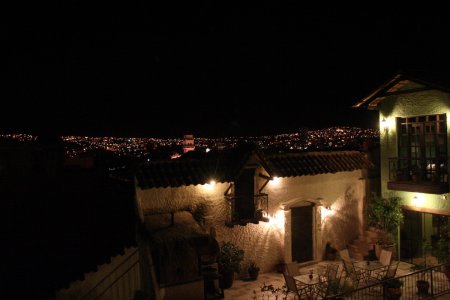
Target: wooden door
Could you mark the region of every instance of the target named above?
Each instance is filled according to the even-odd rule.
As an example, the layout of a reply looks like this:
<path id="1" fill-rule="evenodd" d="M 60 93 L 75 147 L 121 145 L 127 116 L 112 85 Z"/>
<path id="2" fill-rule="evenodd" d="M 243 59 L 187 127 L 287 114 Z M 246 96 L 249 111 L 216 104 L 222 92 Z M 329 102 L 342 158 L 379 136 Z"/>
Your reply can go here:
<path id="1" fill-rule="evenodd" d="M 313 260 L 313 204 L 310 205 L 292 208 L 291 211 L 291 221 L 292 243 L 292 260 L 299 262 L 304 262 Z"/>

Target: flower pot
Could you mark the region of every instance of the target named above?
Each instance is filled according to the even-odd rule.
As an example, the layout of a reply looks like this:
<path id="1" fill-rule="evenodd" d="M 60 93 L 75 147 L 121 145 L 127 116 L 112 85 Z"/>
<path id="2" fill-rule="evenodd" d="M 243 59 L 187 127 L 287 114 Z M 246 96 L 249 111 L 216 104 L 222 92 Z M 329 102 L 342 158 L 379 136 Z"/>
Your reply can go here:
<path id="1" fill-rule="evenodd" d="M 280 263 L 276 265 L 276 269 L 278 273 L 285 273 L 287 268 L 286 264 L 284 263 Z"/>
<path id="2" fill-rule="evenodd" d="M 428 293 L 429 287 L 430 285 L 428 281 L 424 280 L 417 280 L 416 284 L 418 291 L 419 294 L 422 295 L 427 295 Z"/>
<path id="3" fill-rule="evenodd" d="M 385 291 L 386 299 L 391 300 L 397 300 L 401 298 L 402 293 L 400 288 L 386 288 L 386 293 Z"/>
<path id="4" fill-rule="evenodd" d="M 219 281 L 220 286 L 222 289 L 226 289 L 231 288 L 232 285 L 234 281 L 234 271 L 230 270 L 223 270 L 221 273 L 222 276 L 221 277 Z"/>
<path id="5" fill-rule="evenodd" d="M 375 250 L 376 256 L 379 260 L 380 257 L 381 251 L 383 249 L 393 252 L 392 253 L 391 259 L 393 259 L 395 257 L 396 249 L 396 245 L 395 243 L 393 244 L 375 244 Z"/>
<path id="6" fill-rule="evenodd" d="M 446 276 L 449 282 L 450 282 L 450 265 L 446 265 L 444 268 L 444 273 Z"/>
<path id="7" fill-rule="evenodd" d="M 248 271 L 250 279 L 253 280 L 257 280 L 257 279 L 259 275 L 259 270 L 257 270 L 249 269 Z"/>
<path id="8" fill-rule="evenodd" d="M 326 260 L 333 261 L 336 259 L 336 253 L 326 253 Z"/>

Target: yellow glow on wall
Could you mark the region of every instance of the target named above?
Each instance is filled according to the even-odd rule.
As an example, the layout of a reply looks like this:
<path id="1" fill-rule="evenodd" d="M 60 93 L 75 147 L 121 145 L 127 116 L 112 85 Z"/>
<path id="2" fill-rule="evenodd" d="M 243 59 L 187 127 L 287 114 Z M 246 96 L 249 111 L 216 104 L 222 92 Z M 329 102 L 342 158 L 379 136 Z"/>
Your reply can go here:
<path id="1" fill-rule="evenodd" d="M 277 176 L 274 176 L 276 177 L 272 177 L 274 178 L 270 180 L 270 184 L 273 185 L 278 185 L 280 182 L 281 180 L 282 179 Z"/>
<path id="2" fill-rule="evenodd" d="M 213 190 L 216 184 L 216 181 L 214 180 L 210 180 L 210 182 L 203 185 L 201 185 L 205 188 L 203 189 L 209 190 Z"/>
<path id="3" fill-rule="evenodd" d="M 334 210 L 329 207 L 323 207 L 322 205 L 321 210 L 321 218 L 322 222 L 326 220 L 325 219 L 329 216 L 332 216 L 334 214 Z"/>
<path id="4" fill-rule="evenodd" d="M 381 132 L 382 131 L 388 132 L 393 129 L 395 125 L 395 121 L 394 118 L 392 118 L 385 116 L 380 116 L 380 122 L 379 127 Z"/>
<path id="5" fill-rule="evenodd" d="M 413 198 L 413 203 L 415 207 L 421 207 L 425 204 L 426 200 L 425 202 L 425 198 L 424 196 L 420 194 L 416 194 Z"/>
<path id="6" fill-rule="evenodd" d="M 269 216 L 269 222 L 268 222 L 270 226 L 273 226 L 279 229 L 283 229 L 285 224 L 285 214 L 284 210 L 278 210 L 273 216 Z"/>

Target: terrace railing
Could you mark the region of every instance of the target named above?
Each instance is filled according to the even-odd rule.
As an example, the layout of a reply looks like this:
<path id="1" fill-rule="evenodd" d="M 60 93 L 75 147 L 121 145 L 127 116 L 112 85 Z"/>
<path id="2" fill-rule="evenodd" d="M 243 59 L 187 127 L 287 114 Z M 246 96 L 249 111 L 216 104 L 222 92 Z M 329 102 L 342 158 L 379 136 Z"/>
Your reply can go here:
<path id="1" fill-rule="evenodd" d="M 423 269 L 403 276 L 395 277 L 402 282 L 401 291 L 401 299 L 404 300 L 427 299 L 432 299 L 436 297 L 448 294 L 450 299 L 450 280 L 446 275 L 446 269 L 450 267 L 450 265 L 445 265 L 443 264 Z M 341 299 L 364 300 L 387 299 L 387 288 L 386 288 L 388 281 L 393 279 L 388 279 L 380 282 L 326 297 L 325 299 Z M 427 293 L 421 293 L 418 291 L 417 282 L 419 280 L 426 280 L 429 284 L 429 288 Z"/>
<path id="2" fill-rule="evenodd" d="M 399 190 L 416 192 L 435 193 L 440 194 L 448 192 L 448 157 L 430 158 L 406 158 L 394 157 L 389 159 L 389 177 L 388 188 L 394 190 Z"/>

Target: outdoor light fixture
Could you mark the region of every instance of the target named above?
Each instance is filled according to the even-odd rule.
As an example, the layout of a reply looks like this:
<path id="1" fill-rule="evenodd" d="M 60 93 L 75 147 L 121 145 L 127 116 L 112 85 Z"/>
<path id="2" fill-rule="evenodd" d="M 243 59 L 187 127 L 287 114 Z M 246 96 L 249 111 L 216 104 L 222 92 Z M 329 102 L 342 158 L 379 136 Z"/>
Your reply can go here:
<path id="1" fill-rule="evenodd" d="M 203 185 L 206 190 L 211 190 L 209 191 L 213 190 L 216 184 L 216 181 L 212 179 L 209 182 Z"/>
<path id="2" fill-rule="evenodd" d="M 281 179 L 277 176 L 275 176 L 269 181 L 275 184 L 278 184 L 280 180 Z"/>
<path id="3" fill-rule="evenodd" d="M 322 207 L 321 214 L 321 220 L 324 221 L 325 221 L 325 220 L 328 216 L 332 216 L 334 213 L 334 212 L 331 208 L 330 206 L 324 206 L 326 207 Z"/>
<path id="4" fill-rule="evenodd" d="M 381 122 L 381 125 L 382 129 L 386 132 L 388 132 L 389 128 L 387 120 L 384 118 L 383 118 Z"/>
<path id="5" fill-rule="evenodd" d="M 419 196 L 415 195 L 413 198 L 413 203 L 415 207 L 419 207 L 423 206 L 424 202 L 425 204 L 425 198 L 424 200 L 423 196 Z"/>

